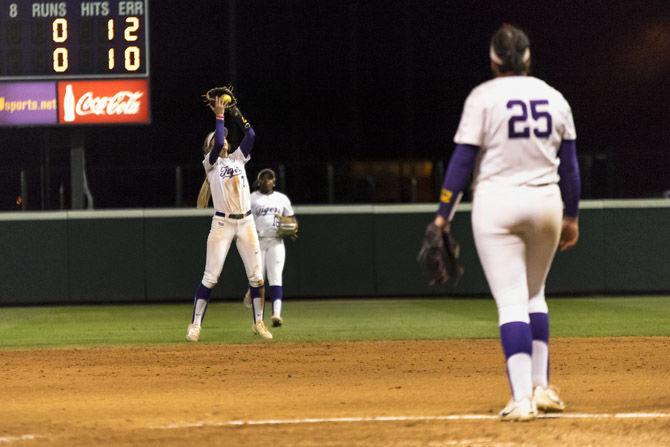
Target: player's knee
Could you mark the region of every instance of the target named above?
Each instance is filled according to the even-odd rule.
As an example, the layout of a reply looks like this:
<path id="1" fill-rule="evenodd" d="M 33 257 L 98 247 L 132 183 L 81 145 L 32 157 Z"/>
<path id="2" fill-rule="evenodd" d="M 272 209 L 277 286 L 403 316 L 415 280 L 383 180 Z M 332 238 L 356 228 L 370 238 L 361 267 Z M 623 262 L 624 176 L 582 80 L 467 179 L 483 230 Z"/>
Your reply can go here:
<path id="1" fill-rule="evenodd" d="M 268 273 L 267 281 L 270 286 L 282 286 L 282 278 L 283 277 Z"/>
<path id="2" fill-rule="evenodd" d="M 260 287 L 264 286 L 264 281 L 262 278 L 250 277 L 249 279 L 249 283 L 251 287 Z"/>
<path id="3" fill-rule="evenodd" d="M 528 308 L 527 304 L 515 304 L 513 305 L 509 305 L 498 308 L 499 318 L 499 326 L 512 322 L 523 322 L 528 323 L 530 322 Z"/>
<path id="4" fill-rule="evenodd" d="M 213 289 L 217 283 L 218 282 L 218 278 L 211 274 L 207 273 L 205 273 L 201 282 L 205 287 L 209 289 Z"/>
<path id="5" fill-rule="evenodd" d="M 548 313 L 548 307 L 543 293 L 541 296 L 536 296 L 531 298 L 528 303 L 528 313 Z"/>

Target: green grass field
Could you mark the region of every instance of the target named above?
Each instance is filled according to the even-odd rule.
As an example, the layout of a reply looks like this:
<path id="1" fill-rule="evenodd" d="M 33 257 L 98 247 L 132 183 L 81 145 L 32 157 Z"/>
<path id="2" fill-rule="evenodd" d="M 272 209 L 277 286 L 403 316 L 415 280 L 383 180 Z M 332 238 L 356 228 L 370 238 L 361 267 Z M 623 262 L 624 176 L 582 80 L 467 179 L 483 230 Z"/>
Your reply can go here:
<path id="1" fill-rule="evenodd" d="M 498 337 L 496 305 L 489 299 L 451 299 L 357 299 L 341 300 L 285 301 L 284 314 L 285 326 L 274 330 L 275 342 L 306 342 L 470 338 L 494 338 Z M 0 309 L 0 348 L 27 348 L 81 346 L 140 345 L 183 343 L 186 329 L 191 317 L 192 304 L 171 304 L 9 307 Z M 552 336 L 566 337 L 627 336 L 670 336 L 670 296 L 628 296 L 622 297 L 554 298 L 549 299 Z M 209 306 L 201 338 L 202 343 L 242 343 L 261 342 L 251 332 L 251 312 L 239 303 L 215 302 Z"/>

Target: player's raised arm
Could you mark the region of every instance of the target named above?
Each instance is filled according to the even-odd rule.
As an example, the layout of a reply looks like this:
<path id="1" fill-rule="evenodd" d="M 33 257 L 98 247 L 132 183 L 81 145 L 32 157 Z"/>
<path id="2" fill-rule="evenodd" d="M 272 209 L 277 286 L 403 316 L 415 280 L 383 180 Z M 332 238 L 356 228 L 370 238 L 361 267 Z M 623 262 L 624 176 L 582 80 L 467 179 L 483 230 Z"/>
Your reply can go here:
<path id="1" fill-rule="evenodd" d="M 227 130 L 225 126 L 225 121 L 224 114 L 226 106 L 230 101 L 229 97 L 223 95 L 218 97 L 214 100 L 214 104 L 210 104 L 210 108 L 215 115 L 216 119 L 216 124 L 214 136 L 214 146 L 211 151 L 209 157 L 210 166 L 214 164 L 219 156 L 222 149 L 225 145 L 225 138 L 227 134 Z"/>
<path id="2" fill-rule="evenodd" d="M 248 120 L 244 117 L 237 106 L 234 106 L 227 109 L 233 121 L 241 128 L 245 135 L 240 143 L 240 149 L 246 158 L 251 152 L 255 139 L 255 132 Z"/>

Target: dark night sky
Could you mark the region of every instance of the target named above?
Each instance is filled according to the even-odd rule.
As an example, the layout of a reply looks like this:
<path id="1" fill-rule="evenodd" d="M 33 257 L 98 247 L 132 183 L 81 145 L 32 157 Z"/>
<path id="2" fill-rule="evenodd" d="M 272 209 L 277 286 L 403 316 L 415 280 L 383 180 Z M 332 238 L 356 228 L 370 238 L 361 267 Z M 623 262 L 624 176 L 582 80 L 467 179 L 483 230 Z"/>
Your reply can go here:
<path id="1" fill-rule="evenodd" d="M 359 1 L 237 0 L 236 7 L 236 34 L 232 52 L 228 1 L 150 1 L 152 110 L 153 125 L 144 127 L 87 128 L 87 161 L 90 167 L 199 164 L 201 139 L 212 126 L 211 112 L 202 105 L 198 96 L 210 87 L 234 81 L 241 107 L 259 134 L 250 170 L 282 160 L 287 164 L 328 160 L 447 159 L 463 102 L 472 87 L 489 78 L 488 43 L 491 35 L 505 21 L 516 25 L 528 32 L 533 54 L 533 73 L 560 90 L 572 105 L 578 132 L 578 150 L 583 154 L 606 154 L 610 162 L 609 179 L 594 172 L 593 193 L 620 197 L 653 196 L 670 187 L 670 4 L 667 0 L 633 1 L 488 2 L 482 1 Z M 67 129 L 2 129 L 2 173 L 33 166 L 45 141 L 53 145 L 52 164 L 67 164 Z M 99 179 L 91 178 L 91 184 L 100 189 Z"/>

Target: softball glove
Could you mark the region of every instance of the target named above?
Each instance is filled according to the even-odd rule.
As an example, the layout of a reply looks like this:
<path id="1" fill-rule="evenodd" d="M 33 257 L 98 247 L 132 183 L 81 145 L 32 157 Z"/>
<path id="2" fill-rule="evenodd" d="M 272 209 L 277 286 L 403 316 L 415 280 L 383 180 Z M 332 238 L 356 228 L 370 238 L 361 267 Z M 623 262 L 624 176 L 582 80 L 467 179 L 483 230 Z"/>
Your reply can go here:
<path id="1" fill-rule="evenodd" d="M 278 222 L 277 229 L 277 236 L 284 238 L 289 237 L 293 239 L 297 239 L 298 235 L 298 223 L 294 216 L 283 216 L 277 215 Z"/>
<path id="2" fill-rule="evenodd" d="M 427 225 L 421 247 L 417 257 L 417 261 L 429 278 L 429 285 L 443 284 L 451 281 L 455 285 L 463 275 L 464 271 L 458 260 L 460 252 L 460 248 L 458 243 L 450 232 L 443 230 L 432 222 Z"/>
<path id="3" fill-rule="evenodd" d="M 226 105 L 226 109 L 228 109 L 237 106 L 237 100 L 233 92 L 233 86 L 224 86 L 222 87 L 216 87 L 209 90 L 203 95 L 203 99 L 205 103 L 209 106 L 213 106 L 216 99 L 217 98 L 224 95 L 230 95 L 231 101 Z"/>

